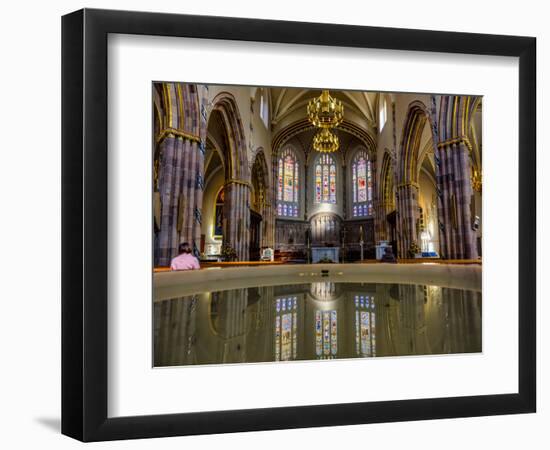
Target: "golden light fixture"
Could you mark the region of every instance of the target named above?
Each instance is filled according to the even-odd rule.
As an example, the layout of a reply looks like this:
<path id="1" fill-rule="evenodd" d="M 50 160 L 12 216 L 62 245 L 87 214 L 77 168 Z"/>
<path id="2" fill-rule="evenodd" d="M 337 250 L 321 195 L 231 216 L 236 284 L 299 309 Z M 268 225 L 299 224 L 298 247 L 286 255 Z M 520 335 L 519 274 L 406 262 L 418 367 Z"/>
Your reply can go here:
<path id="1" fill-rule="evenodd" d="M 336 127 L 343 121 L 344 109 L 342 102 L 330 96 L 329 91 L 327 90 L 323 90 L 320 96 L 309 101 L 307 108 L 308 119 L 315 127 L 328 129 Z"/>
<path id="2" fill-rule="evenodd" d="M 473 167 L 472 166 L 471 181 L 473 190 L 477 192 L 481 192 L 482 190 L 482 173 Z"/>
<path id="3" fill-rule="evenodd" d="M 320 132 L 315 135 L 313 139 L 313 148 L 317 151 L 323 153 L 329 153 L 337 151 L 339 147 L 339 141 L 338 137 L 334 134 L 330 132 L 328 128 L 323 128 Z"/>

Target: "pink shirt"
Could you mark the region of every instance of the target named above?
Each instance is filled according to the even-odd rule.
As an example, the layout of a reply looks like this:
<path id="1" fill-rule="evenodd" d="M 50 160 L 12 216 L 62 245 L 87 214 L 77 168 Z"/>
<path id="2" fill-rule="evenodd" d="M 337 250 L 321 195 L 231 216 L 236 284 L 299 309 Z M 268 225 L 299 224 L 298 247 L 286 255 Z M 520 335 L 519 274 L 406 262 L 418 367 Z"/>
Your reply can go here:
<path id="1" fill-rule="evenodd" d="M 172 259 L 170 269 L 173 270 L 185 270 L 200 269 L 200 265 L 198 259 L 190 253 L 184 253 Z"/>

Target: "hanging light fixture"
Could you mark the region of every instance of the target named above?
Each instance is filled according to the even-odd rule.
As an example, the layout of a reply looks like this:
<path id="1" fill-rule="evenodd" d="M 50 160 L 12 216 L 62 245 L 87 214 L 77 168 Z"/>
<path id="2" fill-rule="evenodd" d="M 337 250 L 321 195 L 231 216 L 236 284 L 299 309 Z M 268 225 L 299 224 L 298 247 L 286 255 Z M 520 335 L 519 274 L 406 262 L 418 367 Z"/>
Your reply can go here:
<path id="1" fill-rule="evenodd" d="M 338 137 L 334 134 L 330 132 L 328 128 L 324 128 L 314 136 L 313 141 L 313 148 L 317 151 L 323 153 L 329 153 L 337 151 L 339 147 L 339 141 Z"/>
<path id="2" fill-rule="evenodd" d="M 339 140 L 335 133 L 331 133 L 330 128 L 336 128 L 343 120 L 344 108 L 342 102 L 330 96 L 329 90 L 323 90 L 320 96 L 311 100 L 307 106 L 307 113 L 309 121 L 317 128 L 322 129 L 314 136 L 313 143 L 313 147 L 317 152 L 328 153 L 337 151 L 339 147 Z"/>
<path id="3" fill-rule="evenodd" d="M 311 100 L 310 101 L 307 106 L 307 113 L 309 121 L 316 127 L 321 128 L 335 128 L 343 121 L 344 109 L 342 102 L 330 96 L 329 91 L 327 90 L 323 90 L 320 96 Z"/>

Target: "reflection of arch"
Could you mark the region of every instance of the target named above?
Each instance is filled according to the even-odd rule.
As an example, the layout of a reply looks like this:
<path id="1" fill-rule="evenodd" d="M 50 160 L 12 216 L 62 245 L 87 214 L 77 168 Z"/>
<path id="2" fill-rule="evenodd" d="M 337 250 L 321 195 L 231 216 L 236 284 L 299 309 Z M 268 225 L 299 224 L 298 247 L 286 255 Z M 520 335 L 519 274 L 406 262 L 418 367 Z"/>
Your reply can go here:
<path id="1" fill-rule="evenodd" d="M 310 284 L 310 295 L 314 300 L 323 301 L 332 301 L 336 300 L 340 298 L 342 294 L 342 287 L 341 283 L 327 282 L 315 282 Z"/>

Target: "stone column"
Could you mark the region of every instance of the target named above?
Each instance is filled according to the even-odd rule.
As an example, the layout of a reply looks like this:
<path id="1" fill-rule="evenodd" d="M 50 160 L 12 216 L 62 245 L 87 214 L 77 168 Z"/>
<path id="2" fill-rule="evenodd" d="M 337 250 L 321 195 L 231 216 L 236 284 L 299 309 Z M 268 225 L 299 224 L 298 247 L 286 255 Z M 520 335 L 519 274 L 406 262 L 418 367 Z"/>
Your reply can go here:
<path id="1" fill-rule="evenodd" d="M 352 219 L 353 215 L 352 213 L 348 217 L 347 204 L 347 198 L 348 184 L 346 168 L 345 160 L 341 167 L 342 171 L 342 178 L 343 184 L 342 182 L 343 190 L 343 217 L 344 219 L 351 217 Z"/>
<path id="2" fill-rule="evenodd" d="M 161 160 L 159 170 L 159 190 L 161 202 L 161 214 L 160 229 L 158 235 L 158 243 L 155 254 L 155 265 L 159 265 L 164 266 L 169 265 L 171 259 L 174 255 L 174 249 L 177 245 L 177 234 L 176 227 L 179 193 L 177 180 L 180 173 L 179 167 L 182 159 L 181 148 L 177 139 L 173 136 L 167 136 L 160 144 Z"/>
<path id="3" fill-rule="evenodd" d="M 385 211 L 383 205 L 384 204 L 378 199 L 373 202 L 374 214 L 375 214 L 374 219 L 375 243 L 385 239 L 386 234 L 384 229 L 385 215 Z"/>
<path id="4" fill-rule="evenodd" d="M 237 260 L 241 261 L 248 260 L 249 255 L 250 223 L 250 188 L 246 183 L 238 181 L 232 180 L 225 185 L 225 192 L 224 215 L 226 218 L 226 224 L 224 232 L 224 243 L 226 243 L 234 249 L 237 255 Z"/>
<path id="5" fill-rule="evenodd" d="M 474 259 L 478 257 L 475 232 L 472 228 L 472 221 L 471 204 L 473 193 L 470 175 L 471 172 L 469 150 L 465 142 L 460 139 L 452 139 L 439 144 L 436 157 L 437 175 L 438 204 L 440 237 L 440 248 L 442 256 L 447 259 Z"/>
<path id="6" fill-rule="evenodd" d="M 397 219 L 398 237 L 398 254 L 400 258 L 409 258 L 408 253 L 413 243 L 417 244 L 417 235 L 416 222 L 418 218 L 418 195 L 419 189 L 416 183 L 411 182 L 399 185 L 397 189 L 397 209 L 398 215 Z"/>

